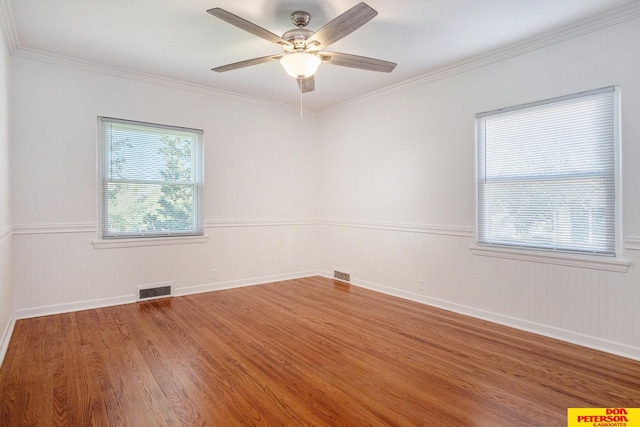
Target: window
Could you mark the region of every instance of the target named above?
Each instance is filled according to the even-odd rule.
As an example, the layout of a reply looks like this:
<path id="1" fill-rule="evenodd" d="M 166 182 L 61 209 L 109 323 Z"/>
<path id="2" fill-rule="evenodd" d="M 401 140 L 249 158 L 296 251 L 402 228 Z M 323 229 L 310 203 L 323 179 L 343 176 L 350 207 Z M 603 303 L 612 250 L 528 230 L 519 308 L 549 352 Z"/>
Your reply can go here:
<path id="1" fill-rule="evenodd" d="M 477 201 L 478 205 L 477 230 L 479 244 L 609 256 L 616 256 L 618 133 L 618 88 L 610 87 L 549 100 L 480 114 L 476 115 L 477 183 Z"/>
<path id="2" fill-rule="evenodd" d="M 101 238 L 120 238 L 203 235 L 202 189 L 203 185 L 203 162 L 202 131 L 190 129 L 99 117 L 99 148 L 101 185 Z"/>

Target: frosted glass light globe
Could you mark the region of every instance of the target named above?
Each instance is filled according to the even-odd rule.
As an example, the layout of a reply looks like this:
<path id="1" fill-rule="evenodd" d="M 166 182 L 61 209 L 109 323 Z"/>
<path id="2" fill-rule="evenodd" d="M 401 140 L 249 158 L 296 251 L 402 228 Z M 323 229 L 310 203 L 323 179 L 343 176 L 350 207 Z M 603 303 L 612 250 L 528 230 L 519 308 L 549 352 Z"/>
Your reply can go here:
<path id="1" fill-rule="evenodd" d="M 294 78 L 307 78 L 313 75 L 317 70 L 321 62 L 320 57 L 314 54 L 303 52 L 294 52 L 292 53 L 288 53 L 281 57 L 280 62 L 287 73 Z"/>

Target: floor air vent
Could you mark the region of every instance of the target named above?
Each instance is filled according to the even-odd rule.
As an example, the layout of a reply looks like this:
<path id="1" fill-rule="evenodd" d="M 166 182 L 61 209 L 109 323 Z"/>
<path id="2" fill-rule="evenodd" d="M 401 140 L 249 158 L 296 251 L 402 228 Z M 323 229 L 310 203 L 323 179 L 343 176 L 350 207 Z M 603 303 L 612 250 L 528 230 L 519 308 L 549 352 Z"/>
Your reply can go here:
<path id="1" fill-rule="evenodd" d="M 159 283 L 157 284 L 140 285 L 136 286 L 137 292 L 137 301 L 140 301 L 167 297 L 172 295 L 172 283 Z"/>
<path id="2" fill-rule="evenodd" d="M 336 270 L 334 270 L 334 279 L 337 280 L 345 282 L 350 283 L 350 273 L 345 272 Z"/>

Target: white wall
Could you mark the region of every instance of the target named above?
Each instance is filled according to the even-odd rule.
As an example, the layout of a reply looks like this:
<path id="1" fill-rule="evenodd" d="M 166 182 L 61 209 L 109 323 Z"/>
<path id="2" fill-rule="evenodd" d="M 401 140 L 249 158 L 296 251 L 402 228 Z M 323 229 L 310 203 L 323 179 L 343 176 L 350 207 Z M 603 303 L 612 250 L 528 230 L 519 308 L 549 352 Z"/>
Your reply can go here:
<path id="1" fill-rule="evenodd" d="M 3 39 L 0 43 L 0 361 L 4 355 L 6 338 L 10 332 L 10 321 L 12 310 L 13 287 L 11 261 L 11 239 L 10 194 L 10 181 L 9 158 L 10 154 L 9 117 L 8 101 L 9 97 L 9 69 L 8 64 L 9 58 L 7 49 Z"/>
<path id="2" fill-rule="evenodd" d="M 316 124 L 310 115 L 300 124 L 298 111 L 274 108 L 264 103 L 176 89 L 20 58 L 12 58 L 12 108 L 14 112 L 12 149 L 13 189 L 15 310 L 19 316 L 67 310 L 87 306 L 132 301 L 135 285 L 173 281 L 177 294 L 311 274 L 316 271 L 315 247 L 308 242 L 315 240 L 318 184 L 315 145 L 311 138 L 295 138 L 296 132 L 312 135 Z M 203 129 L 205 142 L 205 211 L 207 243 L 127 248 L 94 249 L 91 241 L 97 238 L 96 116 L 106 116 Z M 211 269 L 217 269 L 217 277 L 212 276 Z"/>
<path id="3" fill-rule="evenodd" d="M 637 19 L 489 65 L 401 91 L 389 91 L 365 102 L 338 107 L 321 118 L 326 122 L 321 147 L 323 216 L 321 269 L 328 274 L 336 267 L 350 270 L 356 283 L 492 320 L 640 358 L 640 254 L 637 250 L 640 233 L 640 148 L 640 23 Z M 620 85 L 622 97 L 623 169 L 624 192 L 623 205 L 624 229 L 628 250 L 622 255 L 633 262 L 627 273 L 472 255 L 475 210 L 474 173 L 474 117 L 476 113 L 611 85 Z"/>
<path id="4" fill-rule="evenodd" d="M 133 285 L 174 280 L 177 294 L 313 274 L 330 274 L 335 267 L 351 271 L 354 283 L 640 359 L 640 251 L 640 202 L 635 186 L 640 180 L 640 84 L 636 75 L 640 65 L 640 24 L 635 20 L 467 72 L 340 107 L 299 123 L 297 112 L 241 99 L 175 89 L 16 57 L 11 58 L 11 213 L 0 213 L 0 220 L 13 225 L 14 314 L 21 317 L 133 300 Z M 631 268 L 625 273 L 473 255 L 474 195 L 474 115 L 478 112 L 614 84 L 621 86 L 623 107 L 624 225 Z M 206 146 L 206 195 L 207 243 L 129 248 L 94 249 L 91 241 L 97 237 L 96 150 L 96 117 L 100 115 L 204 129 Z M 7 198 L 7 183 L 0 178 L 0 197 Z M 11 251 L 4 250 L 0 260 L 10 259 Z M 0 149 L 8 151 L 7 141 L 0 141 Z"/>

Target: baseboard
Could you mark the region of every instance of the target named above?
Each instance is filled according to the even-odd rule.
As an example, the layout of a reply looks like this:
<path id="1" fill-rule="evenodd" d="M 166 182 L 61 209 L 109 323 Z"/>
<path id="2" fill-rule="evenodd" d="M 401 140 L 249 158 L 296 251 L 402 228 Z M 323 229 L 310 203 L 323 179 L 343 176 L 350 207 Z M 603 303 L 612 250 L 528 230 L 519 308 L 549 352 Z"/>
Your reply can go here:
<path id="1" fill-rule="evenodd" d="M 352 276 L 351 284 L 360 287 L 431 306 L 460 314 L 495 323 L 574 344 L 635 360 L 640 361 L 640 348 L 606 340 L 520 319 L 498 314 L 451 302 L 389 287 L 375 283 L 359 280 L 354 281 Z M 326 271 L 322 271 L 317 274 L 333 280 L 333 275 Z"/>
<path id="2" fill-rule="evenodd" d="M 6 326 L 0 342 L 0 367 L 4 360 L 15 325 L 17 320 L 64 313 L 114 306 L 136 302 L 135 294 L 124 296 L 45 306 L 27 309 L 16 310 L 11 314 L 9 322 Z M 286 274 L 257 277 L 253 278 L 206 284 L 188 287 L 176 288 L 172 291 L 174 296 L 181 296 L 226 289 L 257 285 L 279 281 L 303 278 L 317 275 L 318 271 L 312 270 Z"/>
<path id="3" fill-rule="evenodd" d="M 499 324 L 601 351 L 640 361 L 640 348 L 610 341 L 515 318 L 481 310 L 466 306 L 397 289 L 371 282 L 352 279 L 351 284 L 357 286 L 401 298 Z M 134 294 L 125 296 L 46 306 L 29 309 L 18 310 L 13 312 L 3 334 L 0 343 L 0 366 L 4 359 L 16 321 L 22 319 L 118 305 L 136 302 Z M 174 289 L 174 296 L 181 296 L 234 288 L 257 285 L 279 281 L 296 279 L 318 275 L 333 280 L 333 275 L 325 271 L 308 270 L 295 273 L 267 276 L 213 283 Z"/>
<path id="4" fill-rule="evenodd" d="M 44 316 L 119 305 L 131 303 L 136 303 L 136 296 L 133 294 L 115 297 L 44 306 L 34 308 L 17 310 L 12 313 L 12 318 L 16 320 Z M 256 285 L 285 280 L 295 279 L 317 275 L 317 271 L 313 270 L 286 274 L 259 277 L 199 285 L 189 287 L 173 288 L 173 296 L 180 296 L 233 288 Z"/>
<path id="5" fill-rule="evenodd" d="M 1 367 L 5 357 L 15 325 L 16 319 L 12 313 L 6 326 L 1 339 L 0 344 L 0 367 Z"/>
<path id="6" fill-rule="evenodd" d="M 17 310 L 12 313 L 9 321 L 5 329 L 0 342 L 0 366 L 4 359 L 15 324 L 16 320 L 65 313 L 100 308 L 136 302 L 135 294 L 116 297 L 82 301 Z M 212 283 L 188 287 L 174 288 L 173 293 L 174 296 L 179 296 L 247 286 L 257 285 L 279 281 L 295 279 L 313 276 L 317 275 L 317 271 L 313 270 L 293 273 L 258 277 L 216 283 Z"/>
<path id="7" fill-rule="evenodd" d="M 78 311 L 105 307 L 131 303 L 136 302 L 135 294 L 94 300 L 88 300 L 69 303 L 59 304 L 26 309 L 16 310 L 13 314 L 16 320 L 51 315 Z"/>
<path id="8" fill-rule="evenodd" d="M 177 288 L 173 290 L 173 296 L 182 296 L 207 292 L 243 287 L 263 284 L 286 280 L 298 279 L 318 275 L 317 270 L 315 270 L 268 276 L 257 277 L 249 279 L 243 279 L 228 281 L 205 284 L 187 287 Z"/>

